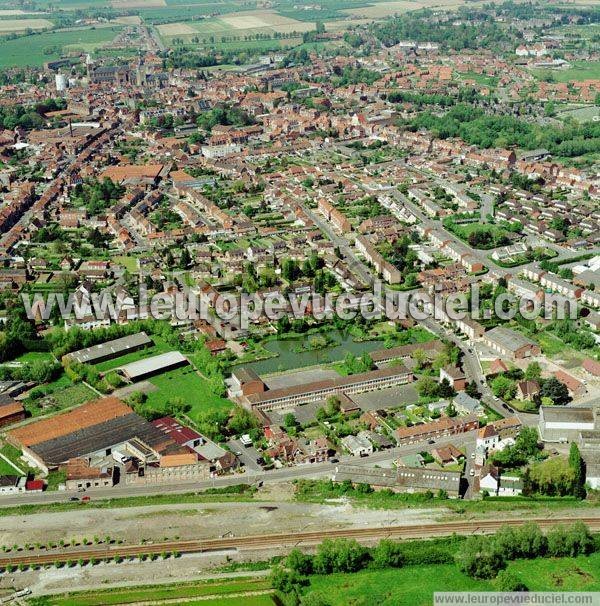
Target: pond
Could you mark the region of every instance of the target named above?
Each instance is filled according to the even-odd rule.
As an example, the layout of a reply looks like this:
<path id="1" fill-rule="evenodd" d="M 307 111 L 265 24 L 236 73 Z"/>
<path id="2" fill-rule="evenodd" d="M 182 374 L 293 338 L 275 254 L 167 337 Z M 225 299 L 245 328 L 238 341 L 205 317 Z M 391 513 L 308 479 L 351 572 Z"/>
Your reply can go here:
<path id="1" fill-rule="evenodd" d="M 328 347 L 321 349 L 299 351 L 303 346 L 308 347 L 310 343 L 318 335 L 312 334 L 292 339 L 282 340 L 274 340 L 263 343 L 266 350 L 279 355 L 272 358 L 243 365 L 252 369 L 260 375 L 284 371 L 321 364 L 327 364 L 343 360 L 348 352 L 358 356 L 365 352 L 369 352 L 384 348 L 383 342 L 378 340 L 358 342 L 353 341 L 352 335 L 334 330 L 326 334 L 334 342 Z"/>

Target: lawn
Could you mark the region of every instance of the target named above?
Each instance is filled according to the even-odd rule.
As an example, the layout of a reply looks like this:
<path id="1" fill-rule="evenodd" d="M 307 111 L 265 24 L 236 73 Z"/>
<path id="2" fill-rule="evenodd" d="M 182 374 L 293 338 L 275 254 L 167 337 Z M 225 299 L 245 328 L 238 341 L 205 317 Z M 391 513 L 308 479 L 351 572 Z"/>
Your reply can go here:
<path id="1" fill-rule="evenodd" d="M 151 378 L 150 382 L 157 386 L 158 390 L 147 394 L 150 407 L 161 409 L 169 398 L 179 397 L 192 406 L 191 410 L 187 415 L 196 422 L 200 414 L 216 409 L 231 409 L 233 405 L 231 401 L 215 394 L 211 389 L 207 381 L 197 374 L 192 366 L 185 366 Z"/>
<path id="2" fill-rule="evenodd" d="M 122 255 L 124 256 L 115 256 L 113 259 L 114 263 L 122 265 L 125 269 L 131 273 L 134 273 L 138 271 L 138 258 L 133 256 L 128 256 Z"/>
<path id="3" fill-rule="evenodd" d="M 220 603 L 225 604 L 233 604 L 240 603 L 240 598 L 229 598 L 225 601 L 217 596 L 225 596 L 232 593 L 248 592 L 265 590 L 270 588 L 268 581 L 264 579 L 243 578 L 229 581 L 209 581 L 170 585 L 146 586 L 102 591 L 73 593 L 60 596 L 52 597 L 48 603 L 54 606 L 95 606 L 117 604 L 123 604 L 153 600 L 168 600 L 180 598 L 188 604 L 193 602 L 188 602 L 189 598 L 198 598 L 215 595 L 215 600 L 202 600 L 197 603 L 210 604 Z M 264 604 L 272 605 L 273 602 L 269 596 L 257 596 L 265 599 L 263 601 L 249 602 L 247 597 L 242 598 L 245 604 L 254 604 L 258 606 Z"/>
<path id="4" fill-rule="evenodd" d="M 310 580 L 310 589 L 327 595 L 332 606 L 368 606 L 375 603 L 381 606 L 428 606 L 432 604 L 433 593 L 437 591 L 494 591 L 493 582 L 472 579 L 459 571 L 455 564 L 429 566 L 408 566 L 404 568 L 375 571 L 363 571 L 353 574 L 338 574 L 326 576 L 313 576 Z M 556 559 L 542 559 L 510 562 L 507 569 L 520 578 L 531 591 L 600 591 L 600 552 L 587 557 Z"/>
<path id="5" fill-rule="evenodd" d="M 168 352 L 173 350 L 173 346 L 169 345 L 164 339 L 156 335 L 152 335 L 153 346 L 136 351 L 130 353 L 120 357 L 105 361 L 95 365 L 100 372 L 105 372 L 133 362 Z"/>
<path id="6" fill-rule="evenodd" d="M 242 598 L 228 597 L 220 597 L 212 599 L 208 599 L 197 600 L 190 602 L 186 602 L 186 604 L 200 606 L 206 605 L 211 606 L 239 606 L 242 599 L 244 606 L 274 606 L 275 602 L 273 598 L 269 595 L 249 595 Z"/>
<path id="7" fill-rule="evenodd" d="M 3 456 L 26 473 L 29 471 L 28 466 L 20 460 L 21 454 L 20 450 L 9 444 L 4 444 L 0 450 Z M 13 475 L 18 474 L 17 470 L 0 458 L 0 463 L 2 466 L 0 469 L 0 475 L 8 474 L 9 475 Z"/>
<path id="8" fill-rule="evenodd" d="M 541 79 L 550 79 L 555 82 L 565 83 L 573 81 L 581 81 L 589 79 L 598 79 L 600 72 L 600 61 L 575 61 L 571 63 L 571 68 L 564 70 L 552 70 L 538 69 L 531 70 L 534 75 Z"/>
<path id="9" fill-rule="evenodd" d="M 21 475 L 20 471 L 19 471 L 11 464 L 4 460 L 5 459 L 0 458 L 0 476 L 13 475 Z"/>
<path id="10" fill-rule="evenodd" d="M 52 353 L 48 352 L 35 352 L 33 351 L 24 353 L 18 357 L 13 361 L 23 363 L 29 363 L 39 361 L 49 361 L 53 359 Z"/>
<path id="11" fill-rule="evenodd" d="M 0 68 L 32 66 L 40 66 L 45 62 L 60 58 L 64 48 L 68 46 L 70 50 L 81 48 L 91 50 L 92 46 L 96 47 L 112 40 L 121 30 L 122 26 L 113 27 L 78 29 L 42 33 L 25 36 L 10 40 L 0 40 Z"/>
<path id="12" fill-rule="evenodd" d="M 484 74 L 480 74 L 475 72 L 465 72 L 460 74 L 460 78 L 466 80 L 473 80 L 478 84 L 484 86 L 488 86 L 492 88 L 496 87 L 498 83 L 498 77 L 488 76 Z"/>

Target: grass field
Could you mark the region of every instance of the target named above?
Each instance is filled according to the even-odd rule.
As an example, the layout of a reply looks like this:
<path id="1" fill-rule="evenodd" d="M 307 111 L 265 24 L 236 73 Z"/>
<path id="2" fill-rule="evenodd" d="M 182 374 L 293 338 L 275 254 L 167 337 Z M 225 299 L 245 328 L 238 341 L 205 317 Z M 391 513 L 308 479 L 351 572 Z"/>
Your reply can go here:
<path id="1" fill-rule="evenodd" d="M 452 9 L 464 5 L 467 0 L 393 0 L 384 2 L 374 2 L 367 6 L 345 10 L 344 12 L 366 18 L 373 19 L 382 19 L 397 14 L 427 8 L 443 7 L 445 9 Z M 479 4 L 476 2 L 469 2 L 470 6 Z"/>
<path id="2" fill-rule="evenodd" d="M 179 397 L 190 404 L 192 408 L 188 415 L 192 420 L 196 420 L 200 414 L 210 410 L 221 409 L 229 410 L 233 405 L 231 401 L 214 394 L 211 390 L 206 380 L 197 374 L 192 366 L 186 366 L 151 378 L 150 382 L 157 386 L 158 390 L 147 394 L 149 406 L 161 409 L 169 398 Z"/>
<path id="3" fill-rule="evenodd" d="M 574 61 L 569 69 L 563 70 L 557 70 L 535 69 L 531 70 L 534 75 L 541 79 L 545 79 L 549 78 L 555 82 L 565 83 L 573 81 L 581 81 L 589 79 L 600 79 L 600 61 Z"/>
<path id="4" fill-rule="evenodd" d="M 74 384 L 66 388 L 55 392 L 52 394 L 57 403 L 60 408 L 64 408 L 79 405 L 98 397 L 95 392 L 85 385 L 81 384 Z"/>
<path id="5" fill-rule="evenodd" d="M 369 606 L 374 603 L 380 606 L 431 606 L 434 591 L 490 591 L 494 589 L 492 582 L 472 579 L 460 572 L 457 566 L 452 564 L 433 566 L 408 566 L 404 568 L 375 571 L 365 571 L 353 574 L 341 574 L 311 577 L 310 590 L 317 591 L 327 596 L 332 606 Z M 508 570 L 520 578 L 531 591 L 600 591 L 600 552 L 588 557 L 518 561 L 509 563 Z"/>
<path id="6" fill-rule="evenodd" d="M 133 256 L 127 256 L 123 255 L 121 256 L 117 256 L 113 257 L 113 262 L 120 264 L 128 271 L 132 273 L 138 271 L 139 267 L 138 258 Z"/>
<path id="7" fill-rule="evenodd" d="M 0 40 L 0 69 L 8 67 L 41 66 L 44 62 L 60 58 L 64 49 L 73 50 L 79 48 L 87 50 L 92 50 L 113 39 L 122 28 L 120 25 L 114 27 L 78 29 L 50 32 L 44 32 L 21 37 L 11 40 Z"/>
<path id="8" fill-rule="evenodd" d="M 174 585 L 139 587 L 90 592 L 81 592 L 53 597 L 48 603 L 54 606 L 94 606 L 120 604 L 147 601 L 181 599 L 187 603 L 196 603 L 187 601 L 191 598 L 203 598 L 201 604 L 215 604 L 217 600 L 224 604 L 230 603 L 234 604 L 239 603 L 259 605 L 266 604 L 272 605 L 273 601 L 268 595 L 255 597 L 264 598 L 263 601 L 247 602 L 252 596 L 231 598 L 226 602 L 222 602 L 222 596 L 229 594 L 269 590 L 270 586 L 267 580 L 263 579 L 242 578 L 234 580 L 197 582 Z M 206 598 L 206 596 L 215 596 L 215 601 Z"/>
<path id="9" fill-rule="evenodd" d="M 343 492 L 344 499 L 353 506 L 377 509 L 386 509 L 441 508 L 439 521 L 454 521 L 467 515 L 471 518 L 493 511 L 520 512 L 524 515 L 533 514 L 537 516 L 553 516 L 552 512 L 567 509 L 583 509 L 597 506 L 597 501 L 578 500 L 573 497 L 492 497 L 481 500 L 452 500 L 429 497 L 424 493 L 389 493 L 385 491 L 376 491 L 372 493 L 362 493 L 356 490 Z M 328 481 L 314 480 L 297 480 L 295 499 L 300 502 L 325 503 L 342 496 L 338 488 L 332 488 Z"/>
<path id="10" fill-rule="evenodd" d="M 157 355 L 173 350 L 173 347 L 168 344 L 159 336 L 154 335 L 151 337 L 154 344 L 153 346 L 136 351 L 126 355 L 97 364 L 96 367 L 100 372 L 105 372 L 142 359 Z"/>
<path id="11" fill-rule="evenodd" d="M 0 20 L 0 34 L 24 32 L 28 29 L 37 30 L 49 29 L 55 25 L 51 21 L 44 19 L 33 18 L 31 19 L 4 19 Z"/>
<path id="12" fill-rule="evenodd" d="M 25 408 L 30 415 L 34 417 L 51 413 L 55 413 L 64 409 L 77 406 L 99 397 L 94 391 L 84 384 L 71 382 L 69 378 L 64 375 L 54 382 L 40 387 L 43 392 L 43 398 L 29 398 L 24 401 Z M 50 396 L 55 402 L 42 406 L 41 404 L 45 396 Z"/>
<path id="13" fill-rule="evenodd" d="M 21 475 L 20 471 L 16 469 L 13 465 L 9 463 L 2 458 L 0 458 L 0 476 L 11 475 Z"/>
<path id="14" fill-rule="evenodd" d="M 460 78 L 464 80 L 473 80 L 478 84 L 483 86 L 496 87 L 498 82 L 498 77 L 481 74 L 474 72 L 465 72 L 460 74 Z"/>
<path id="15" fill-rule="evenodd" d="M 276 33 L 300 33 L 315 29 L 314 23 L 300 21 L 283 16 L 274 11 L 252 11 L 224 14 L 219 17 L 201 20 L 163 24 L 156 27 L 164 42 L 169 43 L 175 38 L 183 39 L 187 44 L 194 38 L 198 38 L 205 43 L 219 42 L 222 37 L 230 38 L 234 37 L 239 38 L 245 43 L 244 38 L 258 34 L 267 34 L 272 36 Z"/>
<path id="16" fill-rule="evenodd" d="M 23 471 L 27 473 L 28 469 L 24 462 L 20 462 L 21 451 L 13 446 L 7 443 L 2 446 L 0 451 L 4 456 L 8 460 Z M 2 459 L 0 459 L 2 466 L 0 475 L 6 474 L 13 475 L 18 473 L 16 469 L 8 464 Z"/>
<path id="17" fill-rule="evenodd" d="M 30 363 L 36 361 L 48 361 L 52 360 L 52 354 L 49 352 L 26 352 L 14 359 L 15 362 L 24 363 Z"/>
<path id="18" fill-rule="evenodd" d="M 236 597 L 220 597 L 207 600 L 205 599 L 186 602 L 188 605 L 197 606 L 201 606 L 205 605 L 212 606 L 238 606 L 242 603 L 246 606 L 273 606 L 275 603 L 270 595 L 249 595 L 242 598 Z"/>

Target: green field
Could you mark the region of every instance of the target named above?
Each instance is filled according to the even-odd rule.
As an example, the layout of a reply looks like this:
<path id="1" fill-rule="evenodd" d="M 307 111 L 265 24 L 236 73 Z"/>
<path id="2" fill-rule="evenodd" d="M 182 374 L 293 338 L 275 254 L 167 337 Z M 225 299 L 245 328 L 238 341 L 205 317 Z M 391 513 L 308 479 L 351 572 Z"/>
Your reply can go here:
<path id="1" fill-rule="evenodd" d="M 466 80 L 474 80 L 478 84 L 484 86 L 488 86 L 494 88 L 497 86 L 499 78 L 494 76 L 488 76 L 484 74 L 480 74 L 475 72 L 465 72 L 460 74 L 460 78 Z"/>
<path id="2" fill-rule="evenodd" d="M 270 595 L 249 595 L 242 598 L 236 597 L 221 597 L 210 599 L 195 600 L 190 602 L 185 603 L 192 606 L 201 606 L 205 605 L 212 606 L 239 606 L 242 601 L 244 606 L 274 606 L 275 602 Z"/>
<path id="3" fill-rule="evenodd" d="M 160 410 L 168 399 L 176 397 L 182 398 L 185 402 L 190 404 L 192 408 L 188 415 L 193 420 L 197 420 L 199 415 L 208 411 L 216 409 L 231 409 L 233 405 L 231 401 L 214 394 L 206 380 L 199 376 L 192 366 L 188 365 L 151 378 L 150 382 L 159 388 L 158 390 L 147 394 L 147 401 L 150 406 Z"/>
<path id="4" fill-rule="evenodd" d="M 71 386 L 67 387 L 52 394 L 58 406 L 62 408 L 77 406 L 98 397 L 98 395 L 91 389 L 85 385 L 81 384 L 74 384 Z"/>
<path id="5" fill-rule="evenodd" d="M 41 396 L 36 398 L 30 397 L 25 400 L 24 404 L 27 411 L 32 416 L 38 416 L 57 412 L 63 409 L 74 407 L 99 397 L 94 391 L 87 386 L 81 383 L 73 383 L 64 373 L 60 378 L 53 382 L 34 389 L 33 391 L 41 392 Z M 46 396 L 49 396 L 55 401 L 44 406 L 41 403 Z"/>
<path id="6" fill-rule="evenodd" d="M 52 353 L 48 352 L 37 352 L 33 351 L 24 353 L 16 358 L 15 358 L 14 362 L 25 363 L 29 363 L 37 361 L 49 361 L 53 359 Z"/>
<path id="7" fill-rule="evenodd" d="M 26 465 L 20 461 L 21 451 L 9 444 L 4 444 L 0 450 L 4 457 L 22 470 L 27 473 L 28 470 Z M 7 462 L 0 458 L 0 475 L 19 475 L 17 471 L 13 466 L 8 464 Z"/>
<path id="8" fill-rule="evenodd" d="M 171 585 L 139 587 L 90 592 L 81 592 L 51 597 L 47 604 L 55 606 L 92 606 L 124 604 L 135 602 L 175 599 L 179 598 L 189 604 L 197 601 L 187 601 L 191 598 L 206 598 L 206 596 L 215 596 L 215 600 L 206 599 L 198 600 L 197 603 L 208 604 L 238 604 L 243 600 L 244 604 L 250 604 L 254 606 L 274 605 L 269 595 L 259 596 L 248 596 L 233 598 L 222 597 L 228 594 L 261 591 L 270 589 L 269 581 L 263 579 L 243 578 L 229 581 L 210 581 Z M 258 601 L 248 601 L 254 598 L 260 598 Z"/>
<path id="9" fill-rule="evenodd" d="M 138 265 L 138 259 L 134 256 L 129 256 L 124 255 L 113 257 L 112 261 L 116 264 L 121 264 L 125 269 L 131 273 L 137 272 L 139 268 Z M 118 55 L 122 54 L 120 48 L 117 54 Z M 131 52 L 135 55 L 135 50 Z"/>
<path id="10" fill-rule="evenodd" d="M 148 348 L 142 349 L 120 357 L 102 362 L 96 365 L 96 368 L 101 372 L 105 372 L 133 362 L 173 350 L 173 347 L 168 344 L 159 336 L 153 334 L 152 338 L 154 345 Z"/>
<path id="11" fill-rule="evenodd" d="M 11 464 L 4 460 L 5 459 L 0 458 L 0 476 L 13 475 L 21 475 L 21 473 Z"/>
<path id="12" fill-rule="evenodd" d="M 445 565 L 425 566 L 408 566 L 404 568 L 375 571 L 363 571 L 358 573 L 311 577 L 309 591 L 316 591 L 327 596 L 332 606 L 369 606 L 373 604 L 380 606 L 431 606 L 433 593 L 437 591 L 490 591 L 495 589 L 492 582 L 472 579 L 461 572 L 454 563 Z M 556 559 L 519 560 L 509 563 L 508 570 L 513 573 L 532 591 L 600 591 L 600 552 L 587 557 Z"/>
<path id="13" fill-rule="evenodd" d="M 536 69 L 531 70 L 534 75 L 541 79 L 549 79 L 555 82 L 565 83 L 573 81 L 581 81 L 589 79 L 600 79 L 600 61 L 575 61 L 571 63 L 571 68 L 564 70 L 558 70 Z"/>
<path id="14" fill-rule="evenodd" d="M 74 50 L 79 49 L 88 51 L 112 40 L 122 28 L 122 26 L 80 29 L 34 34 L 10 40 L 0 40 L 0 68 L 13 67 L 40 66 L 45 62 L 60 58 L 64 50 Z"/>

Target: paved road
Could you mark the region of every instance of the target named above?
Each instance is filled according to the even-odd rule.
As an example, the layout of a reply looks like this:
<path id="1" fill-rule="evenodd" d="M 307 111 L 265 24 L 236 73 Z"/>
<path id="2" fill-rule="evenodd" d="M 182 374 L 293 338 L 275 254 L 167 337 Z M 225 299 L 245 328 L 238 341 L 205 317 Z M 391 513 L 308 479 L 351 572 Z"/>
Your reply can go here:
<path id="1" fill-rule="evenodd" d="M 262 456 L 253 446 L 245 447 L 238 438 L 237 440 L 231 440 L 227 443 L 232 452 L 234 452 L 246 469 L 247 472 L 262 472 L 262 466 L 255 461 Z"/>
<path id="2" fill-rule="evenodd" d="M 164 494 L 179 494 L 246 483 L 250 484 L 258 482 L 270 483 L 287 482 L 303 478 L 311 479 L 333 476 L 337 463 L 309 464 L 266 471 L 247 470 L 245 473 L 218 477 L 205 481 L 185 483 L 175 485 L 131 486 L 119 485 L 105 489 L 89 489 L 84 493 L 72 491 L 55 491 L 36 494 L 23 493 L 9 496 L 0 496 L 0 507 L 28 504 L 44 504 L 67 501 L 72 497 L 80 497 L 87 495 L 94 499 L 118 498 Z M 384 465 L 401 456 L 419 453 L 424 450 L 431 449 L 434 445 L 422 442 L 414 445 L 404 446 L 376 452 L 368 457 L 356 458 L 348 455 L 339 457 L 340 462 L 366 466 Z M 452 443 L 458 447 L 469 444 L 474 444 L 477 432 L 469 432 L 460 435 L 441 438 L 434 443 L 438 446 Z"/>
<path id="3" fill-rule="evenodd" d="M 428 318 L 418 322 L 433 333 L 444 339 L 450 340 L 462 351 L 464 368 L 469 380 L 476 382 L 485 404 L 503 417 L 512 412 L 504 407 L 504 403 L 496 399 L 487 384 L 479 361 L 473 349 L 450 330 L 444 327 L 432 318 Z M 330 224 L 310 209 L 304 206 L 304 210 L 321 230 L 322 229 L 339 249 L 351 269 L 367 282 L 372 284 L 375 278 L 371 270 L 358 258 L 356 253 L 345 238 L 334 231 Z M 416 205 L 411 202 L 396 189 L 387 191 L 399 202 L 407 206 L 424 224 L 439 228 L 436 222 L 425 216 Z M 487 257 L 487 251 L 475 251 L 483 262 L 489 264 Z M 441 228 L 452 240 L 462 243 L 460 239 Z M 397 291 L 388 291 L 397 295 Z"/>
<path id="4" fill-rule="evenodd" d="M 347 240 L 342 236 L 335 232 L 328 222 L 316 212 L 311 209 L 300 201 L 300 205 L 304 211 L 313 221 L 328 237 L 340 251 L 346 262 L 350 270 L 362 279 L 366 284 L 373 284 L 374 277 L 371 271 L 364 262 L 361 261 Z"/>

